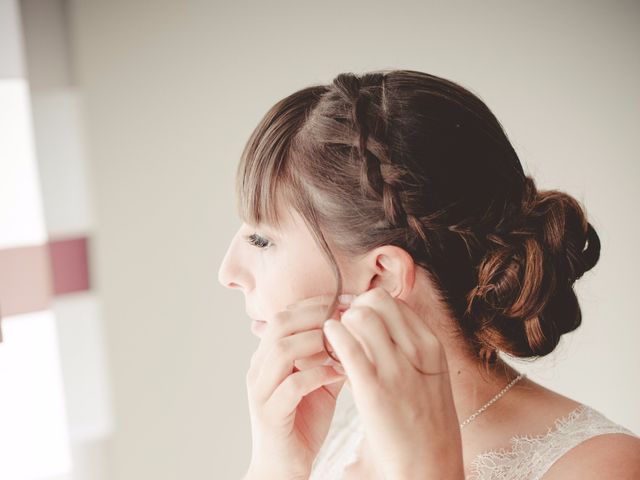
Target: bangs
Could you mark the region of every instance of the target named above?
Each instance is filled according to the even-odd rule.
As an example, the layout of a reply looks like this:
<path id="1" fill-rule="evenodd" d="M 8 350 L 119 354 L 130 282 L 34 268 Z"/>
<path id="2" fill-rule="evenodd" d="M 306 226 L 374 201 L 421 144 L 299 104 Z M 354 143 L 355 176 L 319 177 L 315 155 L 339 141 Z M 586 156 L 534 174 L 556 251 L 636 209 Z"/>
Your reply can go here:
<path id="1" fill-rule="evenodd" d="M 300 131 L 306 120 L 308 111 L 314 106 L 319 93 L 317 87 L 309 87 L 285 98 L 276 103 L 265 115 L 251 135 L 242 153 L 236 176 L 236 204 L 239 216 L 242 221 L 255 226 L 266 224 L 279 229 L 282 220 L 281 216 L 286 206 L 296 206 L 301 202 L 306 203 L 306 192 L 294 172 L 292 167 L 293 146 Z"/>
<path id="2" fill-rule="evenodd" d="M 287 203 L 292 196 L 289 192 L 293 188 L 293 184 L 288 162 L 289 150 L 286 139 L 281 136 L 277 139 L 273 139 L 274 131 L 262 130 L 258 127 L 256 135 L 252 136 L 243 154 L 238 168 L 236 184 L 236 191 L 238 214 L 242 221 L 255 226 L 265 224 L 280 228 L 282 207 Z"/>

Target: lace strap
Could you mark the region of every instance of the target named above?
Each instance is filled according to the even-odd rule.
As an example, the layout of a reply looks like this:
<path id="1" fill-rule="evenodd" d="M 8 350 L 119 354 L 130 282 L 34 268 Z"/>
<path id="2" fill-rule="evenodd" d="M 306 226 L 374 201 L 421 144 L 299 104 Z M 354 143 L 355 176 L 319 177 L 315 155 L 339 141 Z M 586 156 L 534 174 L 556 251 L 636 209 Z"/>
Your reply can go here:
<path id="1" fill-rule="evenodd" d="M 546 434 L 535 436 L 516 436 L 511 439 L 511 449 L 507 450 L 503 449 L 481 453 L 472 461 L 470 480 L 499 480 L 522 479 L 532 480 L 539 479 L 561 456 L 580 443 L 595 436 L 610 433 L 623 433 L 636 436 L 633 432 L 613 422 L 597 411 L 585 405 L 580 405 L 566 416 L 556 420 L 554 428 L 550 428 Z"/>
<path id="2" fill-rule="evenodd" d="M 557 460 L 570 450 L 582 442 L 599 435 L 614 433 L 622 433 L 634 435 L 631 431 L 610 421 L 600 413 L 593 409 L 583 405 L 574 412 L 573 416 L 559 424 L 554 435 L 551 435 L 551 440 L 542 451 L 542 461 L 540 462 L 536 478 L 540 478 Z"/>

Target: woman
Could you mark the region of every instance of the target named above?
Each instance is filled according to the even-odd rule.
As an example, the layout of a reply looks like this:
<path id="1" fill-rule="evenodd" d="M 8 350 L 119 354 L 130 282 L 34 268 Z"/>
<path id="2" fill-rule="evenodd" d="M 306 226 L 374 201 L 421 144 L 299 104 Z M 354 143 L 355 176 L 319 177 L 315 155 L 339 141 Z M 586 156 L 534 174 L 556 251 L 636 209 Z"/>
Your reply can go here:
<path id="1" fill-rule="evenodd" d="M 243 291 L 254 331 L 261 339 L 246 376 L 252 425 L 253 451 L 246 479 L 386 479 L 541 478 L 637 478 L 640 473 L 640 439 L 587 406 L 540 386 L 504 363 L 497 352 L 517 357 L 539 357 L 552 352 L 563 334 L 578 328 L 582 314 L 572 284 L 599 261 L 599 238 L 578 201 L 558 190 L 540 191 L 525 173 L 499 122 L 480 99 L 453 82 L 418 71 L 396 71 L 338 75 L 331 84 L 305 88 L 286 97 L 270 109 L 250 137 L 238 168 L 237 189 L 242 225 L 232 241 L 219 271 L 220 283 Z M 346 383 L 353 398 L 353 408 L 333 423 L 337 397 Z"/>

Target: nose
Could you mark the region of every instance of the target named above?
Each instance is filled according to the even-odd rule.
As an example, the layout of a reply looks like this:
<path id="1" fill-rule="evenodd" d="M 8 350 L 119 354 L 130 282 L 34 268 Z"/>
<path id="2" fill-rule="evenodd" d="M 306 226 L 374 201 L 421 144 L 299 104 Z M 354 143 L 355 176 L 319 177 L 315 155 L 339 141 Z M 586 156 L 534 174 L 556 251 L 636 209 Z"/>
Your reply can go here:
<path id="1" fill-rule="evenodd" d="M 243 289 L 245 287 L 246 279 L 242 280 L 242 275 L 241 268 L 236 259 L 237 255 L 234 252 L 234 248 L 236 237 L 234 237 L 230 244 L 218 270 L 218 280 L 221 285 L 228 288 L 239 288 Z"/>
<path id="2" fill-rule="evenodd" d="M 240 288 L 242 287 L 239 284 L 232 281 L 228 281 L 223 278 L 219 273 L 218 281 L 225 287 L 233 289 Z"/>
<path id="3" fill-rule="evenodd" d="M 230 288 L 239 288 L 238 284 L 232 280 L 231 271 L 229 264 L 229 250 L 228 250 L 219 268 L 218 275 L 218 279 L 219 283 L 225 287 Z"/>

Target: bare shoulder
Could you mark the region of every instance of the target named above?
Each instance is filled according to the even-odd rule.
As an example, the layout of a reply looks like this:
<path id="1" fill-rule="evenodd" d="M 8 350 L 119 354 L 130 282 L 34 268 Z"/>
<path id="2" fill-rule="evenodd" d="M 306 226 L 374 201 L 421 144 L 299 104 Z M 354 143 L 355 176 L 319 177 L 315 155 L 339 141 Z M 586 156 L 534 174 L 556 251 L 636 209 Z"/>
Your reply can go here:
<path id="1" fill-rule="evenodd" d="M 584 441 L 570 450 L 556 461 L 544 476 L 544 480 L 569 479 L 579 479 L 583 480 L 607 478 L 624 479 L 640 479 L 640 438 L 623 433 L 610 433 L 596 436 Z"/>

